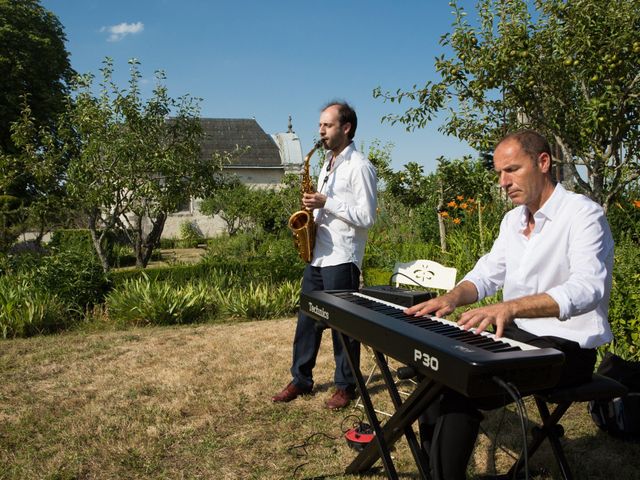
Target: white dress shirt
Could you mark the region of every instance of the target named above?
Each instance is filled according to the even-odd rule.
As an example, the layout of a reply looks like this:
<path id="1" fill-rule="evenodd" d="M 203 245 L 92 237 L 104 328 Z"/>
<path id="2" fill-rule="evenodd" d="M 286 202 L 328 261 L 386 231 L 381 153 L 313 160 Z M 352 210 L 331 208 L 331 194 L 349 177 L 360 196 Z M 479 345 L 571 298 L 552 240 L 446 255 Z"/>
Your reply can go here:
<path id="1" fill-rule="evenodd" d="M 331 162 L 332 152 L 328 153 L 318 179 L 318 191 L 327 196 L 324 207 L 313 211 L 316 225 L 316 234 L 312 265 L 318 267 L 331 266 L 353 262 L 361 269 L 369 229 L 373 224 L 376 216 L 377 202 L 377 181 L 375 169 L 369 160 L 361 153 L 356 150 L 352 142 Z M 331 170 L 327 170 L 332 162 Z"/>
<path id="2" fill-rule="evenodd" d="M 535 226 L 528 239 L 523 233 L 527 224 L 528 210 L 526 206 L 520 206 L 507 213 L 501 223 L 499 235 L 490 252 L 481 258 L 473 269 L 463 280 L 472 281 L 478 292 L 478 300 L 495 293 L 502 287 L 504 300 L 508 300 L 545 292 L 554 299 L 559 307 L 559 318 L 518 318 L 514 321 L 522 329 L 538 336 L 548 335 L 565 338 L 579 343 L 582 348 L 593 348 L 613 340 L 607 317 L 612 278 L 614 242 L 602 207 L 585 196 L 565 190 L 559 183 L 552 195 L 534 215 Z"/>

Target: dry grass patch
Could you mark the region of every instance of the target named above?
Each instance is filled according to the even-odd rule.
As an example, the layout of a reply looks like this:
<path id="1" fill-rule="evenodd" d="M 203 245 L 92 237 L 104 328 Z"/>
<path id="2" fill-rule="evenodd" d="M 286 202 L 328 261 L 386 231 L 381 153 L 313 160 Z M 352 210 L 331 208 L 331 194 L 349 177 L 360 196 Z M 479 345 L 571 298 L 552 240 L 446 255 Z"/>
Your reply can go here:
<path id="1" fill-rule="evenodd" d="M 333 362 L 330 339 L 327 331 L 316 370 L 317 393 L 285 405 L 273 404 L 269 397 L 287 383 L 295 319 L 229 324 L 136 329 L 116 332 L 77 333 L 0 342 L 0 479 L 130 479 L 139 478 L 232 479 L 353 478 L 341 474 L 354 456 L 341 435 L 363 412 L 359 409 L 331 413 L 323 408 L 323 400 L 330 394 Z M 582 404 L 569 411 L 571 426 L 567 428 L 567 453 L 578 478 L 609 478 L 613 467 L 617 478 L 638 478 L 629 464 L 638 452 L 637 446 L 617 441 L 596 431 Z M 499 421 L 496 411 L 484 423 L 490 437 L 483 436 L 473 458 L 476 472 L 491 471 L 494 457 L 503 473 L 508 465 L 508 456 L 500 450 L 494 456 L 491 441 Z M 506 411 L 498 443 L 515 452 L 520 448 L 518 425 L 511 410 Z M 393 456 L 402 478 L 417 478 L 417 472 L 404 441 L 399 442 Z M 533 465 L 554 471 L 547 449 L 537 454 Z M 375 387 L 374 402 L 390 410 L 384 390 Z M 366 371 L 372 360 L 363 352 L 363 366 Z M 384 473 L 366 478 L 384 479 Z M 551 475 L 534 477 L 547 480 Z"/>

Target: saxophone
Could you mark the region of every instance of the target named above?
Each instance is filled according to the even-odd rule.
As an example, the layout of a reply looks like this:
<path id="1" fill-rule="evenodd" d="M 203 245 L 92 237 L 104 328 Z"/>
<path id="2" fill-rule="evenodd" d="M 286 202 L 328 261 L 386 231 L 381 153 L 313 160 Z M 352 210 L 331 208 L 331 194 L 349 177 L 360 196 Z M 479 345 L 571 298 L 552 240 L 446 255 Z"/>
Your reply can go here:
<path id="1" fill-rule="evenodd" d="M 312 211 L 302 206 L 302 209 L 293 213 L 289 218 L 288 225 L 293 234 L 295 247 L 303 261 L 310 263 L 312 258 L 315 238 L 315 225 Z M 318 141 L 306 156 L 304 162 L 301 189 L 302 193 L 313 193 L 314 191 L 309 171 L 310 167 L 310 160 L 314 152 L 322 146 L 322 141 Z"/>

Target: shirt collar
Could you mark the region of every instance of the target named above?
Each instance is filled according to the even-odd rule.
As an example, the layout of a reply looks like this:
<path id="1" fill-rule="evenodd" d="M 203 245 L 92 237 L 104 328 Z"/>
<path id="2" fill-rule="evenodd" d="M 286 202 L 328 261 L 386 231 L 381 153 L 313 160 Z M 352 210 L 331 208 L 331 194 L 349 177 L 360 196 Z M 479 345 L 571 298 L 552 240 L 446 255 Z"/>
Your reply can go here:
<path id="1" fill-rule="evenodd" d="M 559 182 L 555 187 L 555 188 L 552 194 L 542 206 L 534 216 L 535 218 L 538 214 L 538 213 L 551 220 L 558 215 L 560 209 L 563 203 L 563 199 L 567 194 L 567 192 Z"/>
<path id="2" fill-rule="evenodd" d="M 333 170 L 344 160 L 350 158 L 351 154 L 355 150 L 355 146 L 353 142 L 350 142 L 340 153 L 340 154 L 335 157 L 333 162 L 332 169 Z M 332 153 L 330 151 L 328 160 L 330 163 Z M 329 165 L 329 163 L 326 164 Z"/>
<path id="3" fill-rule="evenodd" d="M 547 220 L 553 220 L 558 214 L 563 203 L 563 199 L 568 194 L 564 187 L 559 183 L 556 185 L 552 194 L 537 212 L 533 215 L 535 222 L 534 232 L 539 232 L 542 228 Z M 528 221 L 529 211 L 527 207 L 523 205 L 521 208 L 520 219 L 521 231 L 526 227 Z"/>

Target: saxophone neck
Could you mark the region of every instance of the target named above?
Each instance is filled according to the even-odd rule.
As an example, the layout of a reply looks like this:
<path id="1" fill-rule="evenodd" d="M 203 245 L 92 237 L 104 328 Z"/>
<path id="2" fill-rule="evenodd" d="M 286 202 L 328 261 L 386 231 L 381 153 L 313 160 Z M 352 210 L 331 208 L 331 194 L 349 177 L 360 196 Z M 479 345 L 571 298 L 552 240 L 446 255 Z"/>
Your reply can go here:
<path id="1" fill-rule="evenodd" d="M 305 164 L 307 164 L 309 163 L 312 156 L 318 148 L 319 149 L 322 145 L 322 141 L 320 140 L 314 144 L 312 148 L 308 153 L 305 158 Z"/>
<path id="2" fill-rule="evenodd" d="M 305 158 L 303 167 L 302 178 L 302 193 L 312 193 L 314 191 L 310 175 L 310 161 L 312 156 L 316 150 L 322 146 L 322 141 L 320 140 L 315 143 L 313 147 L 308 153 Z"/>

